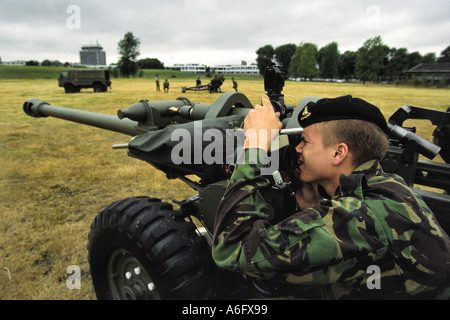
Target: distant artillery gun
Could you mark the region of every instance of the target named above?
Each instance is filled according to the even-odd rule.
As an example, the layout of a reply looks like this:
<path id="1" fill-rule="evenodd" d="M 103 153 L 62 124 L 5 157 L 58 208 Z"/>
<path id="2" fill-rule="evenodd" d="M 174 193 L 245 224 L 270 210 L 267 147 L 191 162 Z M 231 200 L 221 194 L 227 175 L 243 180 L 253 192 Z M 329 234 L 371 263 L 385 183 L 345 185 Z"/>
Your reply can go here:
<path id="1" fill-rule="evenodd" d="M 182 92 L 184 93 L 189 90 L 190 91 L 209 91 L 210 93 L 217 92 L 222 92 L 220 88 L 223 83 L 225 80 L 224 76 L 218 76 L 220 77 L 215 76 L 215 78 L 211 80 L 212 81 L 208 84 L 204 85 L 199 85 L 192 87 L 182 87 Z"/>

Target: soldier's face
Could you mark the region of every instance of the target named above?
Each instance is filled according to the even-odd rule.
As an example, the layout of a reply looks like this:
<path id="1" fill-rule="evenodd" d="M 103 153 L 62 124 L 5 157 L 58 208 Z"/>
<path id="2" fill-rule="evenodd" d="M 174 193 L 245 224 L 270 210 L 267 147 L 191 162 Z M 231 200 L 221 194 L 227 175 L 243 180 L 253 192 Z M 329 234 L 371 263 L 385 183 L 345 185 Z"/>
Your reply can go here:
<path id="1" fill-rule="evenodd" d="M 305 128 L 302 134 L 302 139 L 296 148 L 299 158 L 299 179 L 304 182 L 322 184 L 332 178 L 332 161 L 334 149 L 323 146 L 321 134 L 316 130 L 315 123 Z"/>

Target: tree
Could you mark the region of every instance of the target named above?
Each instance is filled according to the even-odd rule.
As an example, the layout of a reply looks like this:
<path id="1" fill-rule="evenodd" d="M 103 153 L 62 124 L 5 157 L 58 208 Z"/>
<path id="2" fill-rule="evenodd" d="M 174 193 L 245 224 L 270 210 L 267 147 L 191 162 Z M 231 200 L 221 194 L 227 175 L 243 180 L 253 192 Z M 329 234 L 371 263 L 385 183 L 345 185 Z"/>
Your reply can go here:
<path id="1" fill-rule="evenodd" d="M 408 52 L 406 48 L 401 48 L 397 49 L 392 47 L 389 52 L 388 61 L 387 74 L 391 79 L 403 77 L 408 69 L 409 65 L 409 59 L 408 61 L 409 56 Z"/>
<path id="2" fill-rule="evenodd" d="M 25 65 L 28 66 L 39 66 L 39 62 L 35 60 L 28 60 L 30 61 L 26 61 Z"/>
<path id="3" fill-rule="evenodd" d="M 355 68 L 355 72 L 357 76 L 365 82 L 366 80 L 373 81 L 377 81 L 383 69 L 384 63 L 385 58 L 389 50 L 387 46 L 383 44 L 381 37 L 377 35 L 377 37 L 367 40 L 362 47 L 358 49 Z"/>
<path id="4" fill-rule="evenodd" d="M 306 79 L 310 79 L 317 75 L 318 71 L 317 66 L 317 60 L 318 50 L 316 45 L 311 43 L 301 43 L 297 48 L 293 56 L 292 56 L 289 73 L 294 77 L 301 77 Z"/>
<path id="5" fill-rule="evenodd" d="M 422 59 L 422 63 L 432 63 L 436 62 L 436 54 L 434 53 L 428 53 L 424 55 Z"/>
<path id="6" fill-rule="evenodd" d="M 274 56 L 275 52 L 275 51 L 272 45 L 264 45 L 266 46 L 260 48 L 256 51 L 257 57 L 256 59 L 257 65 L 261 75 L 264 75 L 264 70 L 265 72 L 266 67 L 271 66 L 275 65 L 274 64 L 272 60 Z"/>
<path id="7" fill-rule="evenodd" d="M 346 80 L 353 79 L 355 76 L 355 69 L 356 59 L 357 53 L 353 51 L 346 51 L 345 53 L 340 56 L 339 67 L 339 77 L 344 79 Z"/>
<path id="8" fill-rule="evenodd" d="M 46 59 L 42 61 L 41 66 L 48 66 L 59 67 L 64 65 L 59 61 L 57 60 L 51 61 L 47 59 Z"/>
<path id="9" fill-rule="evenodd" d="M 422 55 L 418 52 L 417 51 L 410 53 L 408 56 L 408 69 L 410 69 L 421 63 L 422 63 Z"/>
<path id="10" fill-rule="evenodd" d="M 339 56 L 340 56 L 338 49 L 338 44 L 335 42 L 333 42 L 321 48 L 318 53 L 318 59 L 320 76 L 324 78 L 333 78 L 337 77 L 338 73 Z"/>
<path id="11" fill-rule="evenodd" d="M 279 65 L 281 65 L 283 70 L 286 74 L 289 74 L 289 68 L 292 56 L 293 56 L 297 47 L 295 44 L 285 44 L 275 48 L 275 58 Z"/>
<path id="12" fill-rule="evenodd" d="M 41 66 L 51 66 L 51 61 L 47 59 L 42 61 Z"/>
<path id="13" fill-rule="evenodd" d="M 162 62 L 155 58 L 144 58 L 146 59 L 141 59 L 137 62 L 139 67 L 142 69 L 164 69 L 164 65 Z"/>
<path id="14" fill-rule="evenodd" d="M 450 46 L 449 46 L 441 52 L 441 56 L 438 58 L 437 62 L 450 62 Z"/>
<path id="15" fill-rule="evenodd" d="M 131 32 L 127 32 L 122 40 L 119 41 L 118 46 L 118 52 L 121 57 L 118 64 L 121 74 L 129 78 L 130 75 L 137 75 L 138 66 L 136 60 L 137 56 L 141 53 L 139 51 L 140 41 L 139 39 L 134 37 L 134 36 Z"/>

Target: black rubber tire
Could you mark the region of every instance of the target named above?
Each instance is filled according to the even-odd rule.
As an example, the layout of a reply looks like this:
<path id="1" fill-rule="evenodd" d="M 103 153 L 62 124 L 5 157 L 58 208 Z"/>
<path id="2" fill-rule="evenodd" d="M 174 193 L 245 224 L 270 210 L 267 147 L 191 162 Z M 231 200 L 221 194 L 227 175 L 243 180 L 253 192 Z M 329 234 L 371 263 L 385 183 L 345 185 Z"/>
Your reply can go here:
<path id="1" fill-rule="evenodd" d="M 74 93 L 76 92 L 75 88 L 76 90 L 75 86 L 74 86 L 70 84 L 66 84 L 65 86 L 64 84 L 65 93 Z"/>
<path id="2" fill-rule="evenodd" d="M 89 234 L 88 256 L 93 284 L 98 299 L 212 299 L 221 298 L 216 295 L 218 285 L 219 272 L 211 257 L 209 246 L 204 238 L 198 235 L 192 222 L 187 221 L 172 209 L 172 205 L 147 197 L 133 197 L 118 201 L 105 208 L 95 219 L 91 226 L 91 230 Z"/>
<path id="3" fill-rule="evenodd" d="M 100 93 L 105 91 L 104 86 L 100 84 L 95 84 L 93 87 L 94 94 L 95 93 Z"/>

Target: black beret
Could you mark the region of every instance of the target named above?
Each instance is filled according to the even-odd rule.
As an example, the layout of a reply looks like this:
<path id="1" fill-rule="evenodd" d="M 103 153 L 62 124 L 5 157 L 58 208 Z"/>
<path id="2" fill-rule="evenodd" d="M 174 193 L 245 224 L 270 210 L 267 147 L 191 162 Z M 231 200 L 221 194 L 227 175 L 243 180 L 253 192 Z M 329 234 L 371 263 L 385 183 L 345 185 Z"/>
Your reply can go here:
<path id="1" fill-rule="evenodd" d="M 325 98 L 321 99 L 316 102 L 309 102 L 298 116 L 298 123 L 304 128 L 315 123 L 334 120 L 350 119 L 365 120 L 376 124 L 385 132 L 387 132 L 387 126 L 386 121 L 380 110 L 375 106 L 361 99 L 348 95 L 336 98 Z"/>

